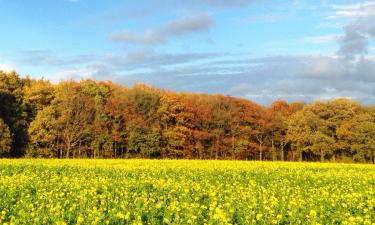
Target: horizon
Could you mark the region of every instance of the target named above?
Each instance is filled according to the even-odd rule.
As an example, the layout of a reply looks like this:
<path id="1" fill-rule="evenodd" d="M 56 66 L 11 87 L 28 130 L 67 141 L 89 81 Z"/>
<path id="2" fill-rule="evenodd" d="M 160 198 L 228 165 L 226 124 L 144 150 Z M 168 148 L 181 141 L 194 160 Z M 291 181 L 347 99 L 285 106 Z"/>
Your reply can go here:
<path id="1" fill-rule="evenodd" d="M 346 98 L 368 105 L 375 105 L 375 25 L 372 21 L 375 17 L 375 1 L 333 1 L 329 0 L 313 1 L 285 1 L 239 0 L 227 1 L 223 0 L 157 1 L 123 1 L 113 0 L 104 2 L 83 0 L 33 1 L 32 2 L 0 0 L 0 7 L 3 12 L 0 16 L 0 26 L 5 30 L 0 39 L 0 70 L 8 71 L 13 70 L 23 76 L 29 75 L 35 79 L 43 78 L 51 81 L 91 79 L 101 81 L 108 81 L 127 86 L 142 83 L 158 88 L 181 92 L 188 92 L 229 95 L 248 99 L 262 105 L 267 105 L 279 99 L 289 102 L 301 101 L 306 102 L 321 101 L 339 98 Z"/>

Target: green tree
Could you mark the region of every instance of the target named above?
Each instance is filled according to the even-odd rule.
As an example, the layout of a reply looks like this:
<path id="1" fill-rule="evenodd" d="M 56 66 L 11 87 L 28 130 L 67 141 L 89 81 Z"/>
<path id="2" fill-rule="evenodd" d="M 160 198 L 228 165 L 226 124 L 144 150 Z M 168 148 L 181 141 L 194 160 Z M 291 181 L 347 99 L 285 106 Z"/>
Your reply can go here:
<path id="1" fill-rule="evenodd" d="M 34 120 L 30 125 L 28 129 L 28 132 L 30 136 L 30 142 L 29 147 L 27 150 L 27 156 L 35 157 L 39 157 L 54 158 L 59 156 L 59 152 L 58 150 L 62 148 L 61 144 L 61 140 L 59 138 L 59 134 L 57 120 L 58 114 L 53 106 L 46 106 L 43 110 L 39 111 Z"/>
<path id="2" fill-rule="evenodd" d="M 350 151 L 350 146 L 343 140 L 338 137 L 339 136 L 337 132 L 341 125 L 352 119 L 355 115 L 360 114 L 364 112 L 365 108 L 356 102 L 343 98 L 325 102 L 321 102 L 313 103 L 309 108 L 322 120 L 326 122 L 327 128 L 325 133 L 335 140 L 330 149 L 330 154 L 333 160 L 342 155 L 347 155 Z"/>
<path id="3" fill-rule="evenodd" d="M 185 127 L 181 127 L 177 126 L 178 127 L 171 127 L 167 129 L 164 130 L 163 135 L 164 144 L 162 152 L 163 157 L 178 158 L 182 158 L 184 155 L 184 147 L 188 137 L 188 133 L 189 131 Z"/>
<path id="4" fill-rule="evenodd" d="M 327 135 L 320 131 L 315 131 L 311 137 L 310 141 L 310 146 L 305 149 L 309 149 L 313 154 L 321 156 L 320 157 L 320 161 L 323 162 L 327 153 L 331 153 L 332 151 L 332 147 L 335 143 L 335 140 L 331 137 Z"/>
<path id="5" fill-rule="evenodd" d="M 291 142 L 294 149 L 294 153 L 297 153 L 299 155 L 298 160 L 301 161 L 303 160 L 303 153 L 311 153 L 317 155 L 319 155 L 321 160 L 323 160 L 325 155 L 329 152 L 331 148 L 326 148 L 334 142 L 327 133 L 327 127 L 326 123 L 322 120 L 308 108 L 306 108 L 294 114 L 289 120 L 288 127 L 287 140 Z"/>
<path id="6" fill-rule="evenodd" d="M 299 155 L 298 160 L 302 162 L 302 158 L 303 150 L 310 135 L 311 135 L 311 131 L 309 122 L 305 116 L 304 112 L 300 111 L 292 116 L 288 121 L 288 129 L 286 138 L 288 142 L 291 142 L 292 146 L 292 150 L 293 154 L 297 154 Z M 294 155 L 293 159 L 293 161 L 295 157 Z"/>
<path id="7" fill-rule="evenodd" d="M 135 110 L 133 111 L 143 118 L 144 121 L 149 125 L 153 124 L 158 122 L 158 113 L 157 113 L 160 103 L 160 94 L 158 90 L 142 84 L 139 84 L 130 89 L 126 92 L 126 96 L 128 100 L 133 106 Z"/>
<path id="8" fill-rule="evenodd" d="M 373 116 L 369 113 L 365 113 L 355 116 L 351 121 L 350 131 L 352 135 L 351 138 L 351 148 L 355 153 L 354 158 L 357 160 L 362 161 L 367 159 L 375 163 L 375 121 Z"/>
<path id="9" fill-rule="evenodd" d="M 134 155 L 140 155 L 141 157 L 152 158 L 158 157 L 160 154 L 160 139 L 161 139 L 160 135 L 156 129 L 140 127 L 132 127 L 129 132 L 127 147 L 128 152 Z"/>

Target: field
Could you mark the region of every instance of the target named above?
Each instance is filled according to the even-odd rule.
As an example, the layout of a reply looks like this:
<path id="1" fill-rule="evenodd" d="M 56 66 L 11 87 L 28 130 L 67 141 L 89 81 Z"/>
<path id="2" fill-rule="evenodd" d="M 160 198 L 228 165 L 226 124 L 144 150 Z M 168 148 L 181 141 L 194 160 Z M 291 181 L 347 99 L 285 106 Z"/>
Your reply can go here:
<path id="1" fill-rule="evenodd" d="M 0 224 L 375 224 L 375 165 L 333 164 L 284 163 L 217 161 L 122 160 L 41 160 L 23 159 L 21 160 L 0 160 Z"/>

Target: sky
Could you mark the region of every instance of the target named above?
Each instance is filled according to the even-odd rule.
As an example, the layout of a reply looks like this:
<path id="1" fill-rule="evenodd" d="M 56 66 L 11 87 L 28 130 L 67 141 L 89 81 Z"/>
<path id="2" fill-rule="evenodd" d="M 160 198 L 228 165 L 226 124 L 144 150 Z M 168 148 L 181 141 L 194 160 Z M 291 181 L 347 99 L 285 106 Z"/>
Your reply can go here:
<path id="1" fill-rule="evenodd" d="M 78 80 L 84 79 L 107 80 L 128 86 L 138 83 L 145 83 L 160 88 L 184 92 L 217 93 L 245 98 L 266 105 L 278 99 L 307 102 L 345 97 L 355 100 L 367 105 L 375 105 L 375 10 L 375 1 L 332 0 L 180 0 L 44 0 L 0 0 L 0 69 L 6 71 L 14 70 L 21 75 L 39 79 L 48 79 L 54 82 L 71 79 Z"/>

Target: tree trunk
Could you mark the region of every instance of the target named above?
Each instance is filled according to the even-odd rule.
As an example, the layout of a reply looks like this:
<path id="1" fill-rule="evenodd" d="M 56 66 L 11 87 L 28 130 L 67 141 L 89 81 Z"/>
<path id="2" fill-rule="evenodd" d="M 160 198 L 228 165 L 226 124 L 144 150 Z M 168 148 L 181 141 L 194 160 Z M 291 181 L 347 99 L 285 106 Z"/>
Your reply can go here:
<path id="1" fill-rule="evenodd" d="M 68 142 L 67 147 L 66 158 L 69 158 L 69 156 L 71 148 L 71 144 L 69 143 Z"/>
<path id="2" fill-rule="evenodd" d="M 263 147 L 261 141 L 259 145 L 260 157 L 260 161 L 262 161 L 262 155 Z"/>
<path id="3" fill-rule="evenodd" d="M 117 158 L 117 153 L 116 142 L 113 143 L 114 153 L 114 158 Z"/>
<path id="4" fill-rule="evenodd" d="M 320 157 L 320 162 L 324 162 L 324 154 L 323 150 L 321 150 Z"/>
<path id="5" fill-rule="evenodd" d="M 235 159 L 235 142 L 234 135 L 232 135 L 232 159 Z"/>
<path id="6" fill-rule="evenodd" d="M 215 157 L 216 161 L 218 158 L 218 147 L 219 145 L 218 144 L 219 142 L 217 137 L 216 139 L 216 144 Z"/>
<path id="7" fill-rule="evenodd" d="M 284 146 L 282 143 L 280 153 L 280 160 L 283 161 L 284 161 Z"/>

